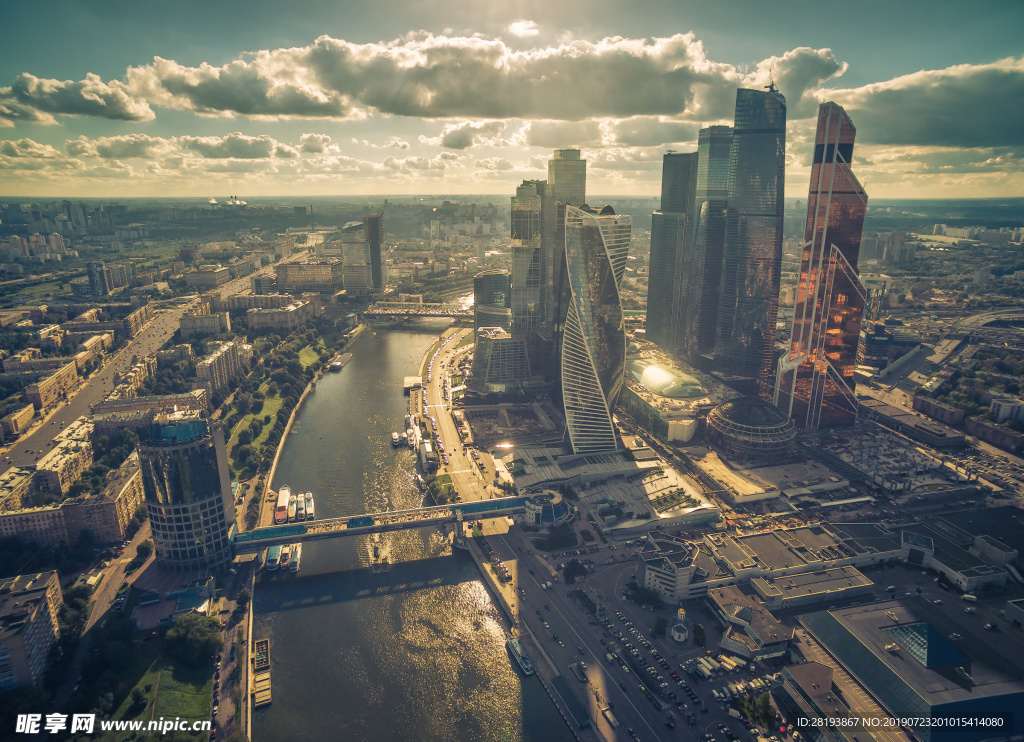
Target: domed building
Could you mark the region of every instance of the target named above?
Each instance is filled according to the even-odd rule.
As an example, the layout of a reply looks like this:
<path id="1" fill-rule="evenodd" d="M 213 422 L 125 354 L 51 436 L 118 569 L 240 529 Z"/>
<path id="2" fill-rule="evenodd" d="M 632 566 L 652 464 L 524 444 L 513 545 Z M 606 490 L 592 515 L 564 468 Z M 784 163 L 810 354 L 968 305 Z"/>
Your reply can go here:
<path id="1" fill-rule="evenodd" d="M 747 397 L 728 401 L 716 407 L 708 414 L 706 434 L 711 443 L 725 453 L 753 461 L 777 460 L 791 454 L 797 433 L 795 425 L 784 413 L 760 398 Z"/>
<path id="2" fill-rule="evenodd" d="M 521 516 L 517 516 L 523 523 L 533 526 L 552 528 L 569 520 L 572 514 L 568 504 L 564 499 L 561 493 L 551 490 L 545 490 L 541 494 L 533 496 L 526 500 L 524 505 L 525 511 Z"/>
<path id="3" fill-rule="evenodd" d="M 674 641 L 678 643 L 683 643 L 687 641 L 691 631 L 691 623 L 684 608 L 679 608 L 675 619 L 671 628 L 671 636 Z"/>

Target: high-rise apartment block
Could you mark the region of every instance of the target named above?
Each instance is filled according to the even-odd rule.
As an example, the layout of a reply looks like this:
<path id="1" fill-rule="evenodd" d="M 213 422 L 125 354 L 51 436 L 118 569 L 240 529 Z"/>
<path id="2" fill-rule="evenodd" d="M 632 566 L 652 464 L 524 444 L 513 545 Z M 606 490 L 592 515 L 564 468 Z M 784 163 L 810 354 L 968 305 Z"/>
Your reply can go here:
<path id="1" fill-rule="evenodd" d="M 167 567 L 184 570 L 199 569 L 218 571 L 227 568 L 232 558 L 229 530 L 235 521 L 223 427 L 195 413 L 177 412 L 156 417 L 148 438 L 138 445 L 145 500 L 151 524 L 157 562 Z"/>
<path id="2" fill-rule="evenodd" d="M 631 233 L 631 217 L 614 213 L 609 205 L 599 212 L 567 206 L 565 214 L 565 244 L 563 269 L 567 291 L 566 314 L 560 353 L 561 383 L 568 439 L 574 453 L 581 454 L 613 450 L 620 446 L 612 416 L 624 379 L 626 346 L 624 319 L 619 288 L 625 270 Z"/>
<path id="3" fill-rule="evenodd" d="M 815 429 L 822 425 L 850 424 L 855 421 L 857 412 L 854 373 L 866 293 L 858 274 L 858 257 L 868 197 L 850 168 L 856 131 L 843 108 L 830 102 L 820 106 L 813 159 L 803 250 L 789 352 L 779 361 L 774 398 L 777 405 L 804 428 Z"/>
<path id="4" fill-rule="evenodd" d="M 58 614 L 63 599 L 57 571 L 11 577 L 0 580 L 0 693 L 40 685 L 46 673 L 52 648 L 60 637 Z"/>

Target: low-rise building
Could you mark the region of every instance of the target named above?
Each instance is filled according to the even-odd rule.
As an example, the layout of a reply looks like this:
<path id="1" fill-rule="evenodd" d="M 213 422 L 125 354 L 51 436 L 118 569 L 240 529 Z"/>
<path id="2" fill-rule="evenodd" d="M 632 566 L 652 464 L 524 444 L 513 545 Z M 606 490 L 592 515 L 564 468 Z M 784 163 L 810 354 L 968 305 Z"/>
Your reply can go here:
<path id="1" fill-rule="evenodd" d="M 926 415 L 947 425 L 955 426 L 960 424 L 964 420 L 965 414 L 963 410 L 952 406 L 943 402 L 920 395 L 915 395 L 913 399 L 913 409 Z"/>
<path id="2" fill-rule="evenodd" d="M 311 301 L 300 300 L 282 307 L 274 308 L 265 308 L 255 307 L 247 310 L 247 318 L 249 329 L 253 331 L 269 330 L 280 331 L 291 331 L 310 322 L 316 318 L 315 306 Z"/>
<path id="3" fill-rule="evenodd" d="M 57 618 L 63 599 L 57 572 L 53 571 L 31 575 L 21 575 L 0 580 L 0 691 L 6 692 L 41 685 L 47 670 L 52 647 L 61 638 Z"/>
<path id="4" fill-rule="evenodd" d="M 1020 398 L 1004 394 L 994 394 L 990 406 L 990 412 L 995 418 L 997 423 L 1001 423 L 1008 420 L 1021 421 L 1024 417 L 1024 402 Z"/>
<path id="5" fill-rule="evenodd" d="M 79 381 L 79 376 L 76 364 L 74 361 L 67 363 L 37 382 L 27 385 L 26 390 L 26 396 L 37 410 L 47 409 L 68 395 L 77 385 Z"/>
<path id="6" fill-rule="evenodd" d="M 165 395 L 153 395 L 133 398 L 119 399 L 109 399 L 98 402 L 93 407 L 94 414 L 105 415 L 136 411 L 171 412 L 175 410 L 186 410 L 199 411 L 206 410 L 209 405 L 209 394 L 206 389 L 200 388 L 185 393 Z"/>
<path id="7" fill-rule="evenodd" d="M 321 291 L 336 291 L 342 288 L 344 284 L 343 275 L 343 262 L 339 259 L 325 259 L 321 260 L 290 263 L 283 263 L 277 266 L 277 289 L 283 292 Z"/>
<path id="8" fill-rule="evenodd" d="M 35 413 L 35 409 L 33 405 L 29 404 L 21 407 L 8 414 L 0 420 L 4 437 L 15 438 L 19 436 L 30 426 Z"/>
<path id="9" fill-rule="evenodd" d="M 93 463 L 93 450 L 90 441 L 65 440 L 58 442 L 52 450 L 39 460 L 36 466 L 36 488 L 41 491 L 65 495 L 71 487 Z"/>
<path id="10" fill-rule="evenodd" d="M 0 474 L 0 513 L 16 511 L 24 507 L 31 492 L 34 474 L 33 470 L 19 467 L 12 467 Z"/>
<path id="11" fill-rule="evenodd" d="M 230 271 L 228 267 L 217 264 L 210 264 L 208 265 L 202 265 L 192 271 L 185 274 L 186 283 L 191 288 L 202 290 L 214 288 L 228 282 L 231 278 Z"/>
<path id="12" fill-rule="evenodd" d="M 210 303 L 202 302 L 197 308 L 179 318 L 180 335 L 183 340 L 188 340 L 194 337 L 200 337 L 219 334 L 231 331 L 230 318 L 227 312 L 210 312 Z"/>
<path id="13" fill-rule="evenodd" d="M 706 601 L 712 613 L 726 628 L 720 643 L 721 649 L 750 660 L 763 660 L 786 656 L 794 635 L 793 630 L 778 622 L 759 599 L 735 586 L 710 589 Z"/>
<path id="14" fill-rule="evenodd" d="M 65 526 L 70 538 L 75 539 L 88 530 L 97 543 L 117 543 L 125 538 L 128 526 L 143 502 L 142 476 L 137 453 L 133 452 L 129 458 L 118 468 L 108 473 L 105 485 L 101 492 L 91 496 L 84 496 L 66 501 L 60 506 L 65 519 Z"/>
<path id="15" fill-rule="evenodd" d="M 972 435 L 985 442 L 1007 451 L 1014 453 L 1024 450 L 1024 435 L 1010 428 L 989 421 L 979 417 L 971 417 L 966 419 L 965 430 L 967 434 Z"/>
<path id="16" fill-rule="evenodd" d="M 157 351 L 156 356 L 157 368 L 171 367 L 180 362 L 192 362 L 194 355 L 191 344 L 183 343 L 174 346 L 170 349 Z"/>

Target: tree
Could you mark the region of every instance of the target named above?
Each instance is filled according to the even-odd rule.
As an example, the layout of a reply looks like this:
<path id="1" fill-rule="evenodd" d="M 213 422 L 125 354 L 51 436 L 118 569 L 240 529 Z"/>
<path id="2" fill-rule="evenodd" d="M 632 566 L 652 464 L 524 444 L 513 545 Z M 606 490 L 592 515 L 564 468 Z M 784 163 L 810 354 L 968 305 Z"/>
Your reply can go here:
<path id="1" fill-rule="evenodd" d="M 664 617 L 660 616 L 656 618 L 652 631 L 652 636 L 656 638 L 660 637 L 664 637 L 666 633 L 667 623 Z"/>
<path id="2" fill-rule="evenodd" d="M 251 593 L 248 588 L 243 588 L 239 593 L 237 599 L 238 605 L 244 606 L 248 604 L 251 599 Z"/>
<path id="3" fill-rule="evenodd" d="M 148 557 L 153 553 L 153 543 L 147 539 L 138 545 L 137 550 L 137 556 L 142 560 L 148 559 Z"/>
<path id="4" fill-rule="evenodd" d="M 219 623 L 215 619 L 193 613 L 178 616 L 165 638 L 165 645 L 169 653 L 179 661 L 192 668 L 197 668 L 209 663 L 211 657 L 220 651 L 223 646 Z"/>

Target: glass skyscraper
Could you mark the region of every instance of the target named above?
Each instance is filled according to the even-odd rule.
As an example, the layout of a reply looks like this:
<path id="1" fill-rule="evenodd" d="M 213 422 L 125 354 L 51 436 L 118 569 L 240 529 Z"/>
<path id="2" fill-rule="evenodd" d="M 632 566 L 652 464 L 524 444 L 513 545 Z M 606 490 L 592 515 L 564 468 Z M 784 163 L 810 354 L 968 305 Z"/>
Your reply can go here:
<path id="1" fill-rule="evenodd" d="M 568 206 L 566 210 L 564 265 L 568 299 L 560 354 L 562 395 L 568 438 L 574 453 L 583 454 L 617 449 L 620 443 L 611 417 L 624 380 L 626 344 L 624 320 L 619 288 L 625 270 L 631 233 L 631 217 L 617 214 L 607 205 L 600 213 Z"/>
<path id="2" fill-rule="evenodd" d="M 369 254 L 370 276 L 370 282 L 374 290 L 381 291 L 385 288 L 387 277 L 383 251 L 384 219 L 383 210 L 363 216 L 364 236 Z"/>
<path id="3" fill-rule="evenodd" d="M 547 181 L 525 181 L 517 189 L 516 194 L 511 200 L 512 274 L 511 302 L 512 316 L 512 331 L 516 336 L 529 338 L 541 325 L 543 308 L 542 295 L 544 268 L 544 259 L 542 243 L 543 225 L 543 199 Z"/>
<path id="4" fill-rule="evenodd" d="M 510 274 L 504 270 L 489 270 L 478 273 L 474 278 L 474 331 L 482 327 L 499 327 L 507 331 L 511 331 L 512 313 L 510 304 L 511 298 Z"/>
<path id="5" fill-rule="evenodd" d="M 223 428 L 194 412 L 179 412 L 158 417 L 151 428 L 149 437 L 137 445 L 146 505 L 152 529 L 156 558 L 161 565 L 181 570 L 202 569 L 220 571 L 229 567 L 232 557 L 228 531 L 235 520 Z"/>
<path id="6" fill-rule="evenodd" d="M 714 358 L 714 367 L 730 375 L 756 378 L 759 395 L 770 399 L 774 380 L 774 340 L 780 283 L 784 197 L 786 122 L 786 101 L 773 85 L 766 90 L 738 89 L 730 155 L 725 243 L 723 256 Z"/>
<path id="7" fill-rule="evenodd" d="M 670 352 L 679 349 L 683 322 L 685 275 L 689 269 L 691 241 L 687 229 L 696 183 L 697 153 L 670 153 L 664 154 L 661 209 L 652 214 L 651 241 L 646 327 L 646 338 Z"/>
<path id="8" fill-rule="evenodd" d="M 717 331 L 718 302 L 725 234 L 725 220 L 728 192 L 729 161 L 732 141 L 732 127 L 714 126 L 700 130 L 698 137 L 698 157 L 694 197 L 688 228 L 692 247 L 685 273 L 677 277 L 682 283 L 683 320 L 680 332 L 683 355 L 697 365 L 701 365 L 700 356 L 711 352 L 714 348 Z"/>
<path id="9" fill-rule="evenodd" d="M 802 257 L 789 352 L 779 361 L 774 402 L 801 426 L 812 430 L 824 425 L 852 424 L 856 419 L 857 407 L 855 392 L 854 369 L 866 294 L 858 274 L 858 257 L 868 197 L 850 168 L 856 130 L 843 108 L 830 102 L 821 105 L 818 117 Z"/>
<path id="10" fill-rule="evenodd" d="M 554 152 L 553 159 L 548 162 L 548 178 L 543 200 L 543 238 L 545 269 L 543 295 L 545 306 L 546 327 L 557 331 L 567 308 L 559 305 L 559 299 L 564 293 L 562 270 L 564 263 L 565 239 L 565 214 L 568 206 L 580 207 L 585 203 L 586 179 L 586 161 L 581 158 L 579 149 L 561 149 Z"/>

